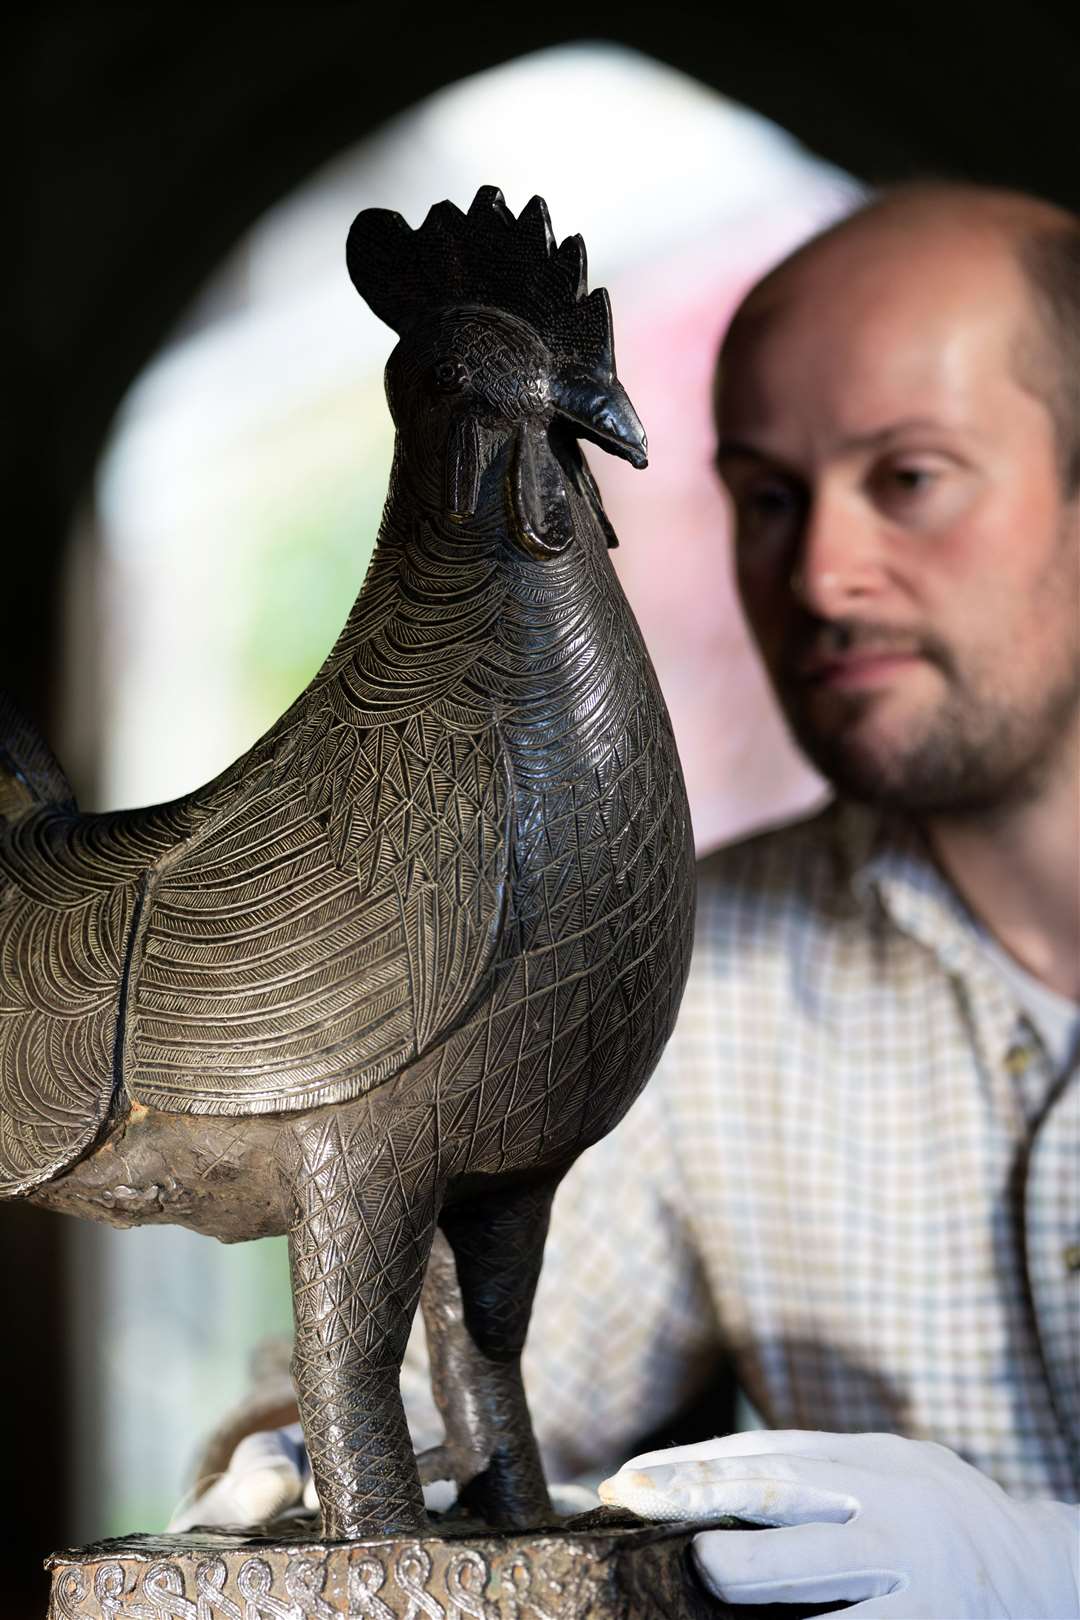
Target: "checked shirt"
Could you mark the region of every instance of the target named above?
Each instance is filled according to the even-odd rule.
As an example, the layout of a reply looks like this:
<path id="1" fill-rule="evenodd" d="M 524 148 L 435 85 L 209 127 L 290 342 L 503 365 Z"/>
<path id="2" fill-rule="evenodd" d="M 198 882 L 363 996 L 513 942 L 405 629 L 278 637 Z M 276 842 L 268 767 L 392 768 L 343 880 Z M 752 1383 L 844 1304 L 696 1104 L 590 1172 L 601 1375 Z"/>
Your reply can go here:
<path id="1" fill-rule="evenodd" d="M 651 1082 L 620 1126 L 576 1163 L 558 1192 L 524 1365 L 531 1409 L 553 1479 L 615 1467 L 689 1398 L 731 1368 L 768 1427 L 893 1431 L 946 1444 L 1017 1496 L 1080 1499 L 1080 1078 L 1075 1061 L 1061 1074 L 1010 986 L 981 947 L 975 924 L 910 829 L 852 805 L 834 804 L 813 817 L 726 848 L 701 863 L 696 949 L 678 1026 Z M 431 1442 L 433 1408 L 421 1384 L 422 1345 L 413 1343 L 402 1384 L 418 1440 Z"/>

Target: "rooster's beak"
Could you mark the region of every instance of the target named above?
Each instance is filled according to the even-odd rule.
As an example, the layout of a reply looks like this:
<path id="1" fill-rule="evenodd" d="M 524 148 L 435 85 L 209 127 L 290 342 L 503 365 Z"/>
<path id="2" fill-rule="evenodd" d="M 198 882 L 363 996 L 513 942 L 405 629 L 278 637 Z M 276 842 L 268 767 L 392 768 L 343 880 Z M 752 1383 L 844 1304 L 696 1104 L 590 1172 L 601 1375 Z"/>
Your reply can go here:
<path id="1" fill-rule="evenodd" d="M 560 415 L 575 425 L 578 435 L 598 444 L 602 448 L 630 461 L 638 470 L 647 466 L 647 441 L 645 431 L 625 391 L 615 379 L 604 380 L 584 374 L 571 380 L 556 380 L 551 387 L 551 397 Z"/>

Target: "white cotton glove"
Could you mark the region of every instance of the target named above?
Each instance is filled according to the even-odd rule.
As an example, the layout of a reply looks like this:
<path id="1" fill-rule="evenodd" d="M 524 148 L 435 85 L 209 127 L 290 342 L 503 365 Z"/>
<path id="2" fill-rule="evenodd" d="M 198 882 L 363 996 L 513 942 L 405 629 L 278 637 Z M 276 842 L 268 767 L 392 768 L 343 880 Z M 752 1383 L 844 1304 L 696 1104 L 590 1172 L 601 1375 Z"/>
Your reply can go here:
<path id="1" fill-rule="evenodd" d="M 1054 1502 L 1018 1502 L 944 1446 L 885 1434 L 835 1434 L 813 1431 L 754 1431 L 635 1457 L 600 1487 L 601 1499 L 652 1519 L 706 1520 L 730 1515 L 775 1529 L 706 1531 L 694 1537 L 694 1555 L 702 1579 L 714 1596 L 730 1604 L 844 1602 L 858 1605 L 822 1619 L 890 1617 L 894 1620 L 1076 1620 L 1080 1615 L 1080 1508 Z"/>
<path id="2" fill-rule="evenodd" d="M 192 1502 L 180 1506 L 169 1521 L 168 1531 L 184 1531 L 196 1525 L 225 1526 L 244 1528 L 268 1522 L 292 1508 L 317 1505 L 300 1423 L 280 1429 L 249 1434 L 236 1446 L 225 1473 Z"/>
<path id="3" fill-rule="evenodd" d="M 177 1507 L 167 1527 L 170 1532 L 185 1531 L 197 1525 L 244 1528 L 269 1522 L 289 1510 L 318 1509 L 319 1503 L 299 1422 L 280 1429 L 254 1433 L 244 1438 L 234 1450 L 226 1472 L 190 1503 Z M 551 1487 L 551 1497 L 556 1513 L 569 1517 L 597 1507 L 599 1498 L 588 1488 L 574 1484 Z M 435 1511 L 447 1510 L 456 1499 L 456 1487 L 450 1481 L 436 1481 L 423 1487 L 425 1508 Z"/>
<path id="4" fill-rule="evenodd" d="M 549 1494 L 554 1511 L 558 1516 L 569 1518 L 595 1510 L 602 1504 L 594 1489 L 582 1483 L 573 1482 L 549 1486 Z"/>

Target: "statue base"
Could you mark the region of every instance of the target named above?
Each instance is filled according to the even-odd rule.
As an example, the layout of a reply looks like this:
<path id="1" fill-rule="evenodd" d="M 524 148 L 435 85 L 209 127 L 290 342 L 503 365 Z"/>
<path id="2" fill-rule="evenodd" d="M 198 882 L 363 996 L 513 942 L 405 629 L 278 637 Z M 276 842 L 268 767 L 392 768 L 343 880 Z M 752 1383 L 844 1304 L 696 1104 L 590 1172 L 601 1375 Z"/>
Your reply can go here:
<path id="1" fill-rule="evenodd" d="M 440 1525 L 430 1536 L 327 1543 L 311 1538 L 311 1518 L 262 1534 L 233 1534 L 211 1531 L 129 1536 L 50 1556 L 52 1583 L 48 1620 L 379 1620 L 709 1620 L 736 1614 L 705 1594 L 689 1564 L 692 1524 L 649 1525 L 603 1509 L 552 1528 L 523 1533 L 500 1533 L 471 1526 Z"/>

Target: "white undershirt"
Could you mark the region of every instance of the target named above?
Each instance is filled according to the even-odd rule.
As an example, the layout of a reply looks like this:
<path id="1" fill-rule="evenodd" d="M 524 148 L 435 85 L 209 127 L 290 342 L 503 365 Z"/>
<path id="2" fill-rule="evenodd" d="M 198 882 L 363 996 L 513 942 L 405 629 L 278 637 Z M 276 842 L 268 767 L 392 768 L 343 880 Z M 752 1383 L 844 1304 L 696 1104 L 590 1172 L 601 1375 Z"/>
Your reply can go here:
<path id="1" fill-rule="evenodd" d="M 993 936 L 980 926 L 978 930 L 979 942 L 985 954 L 1006 981 L 1027 1018 L 1043 1042 L 1056 1076 L 1062 1076 L 1080 1054 L 1080 1003 L 1050 988 L 1020 965 Z"/>

